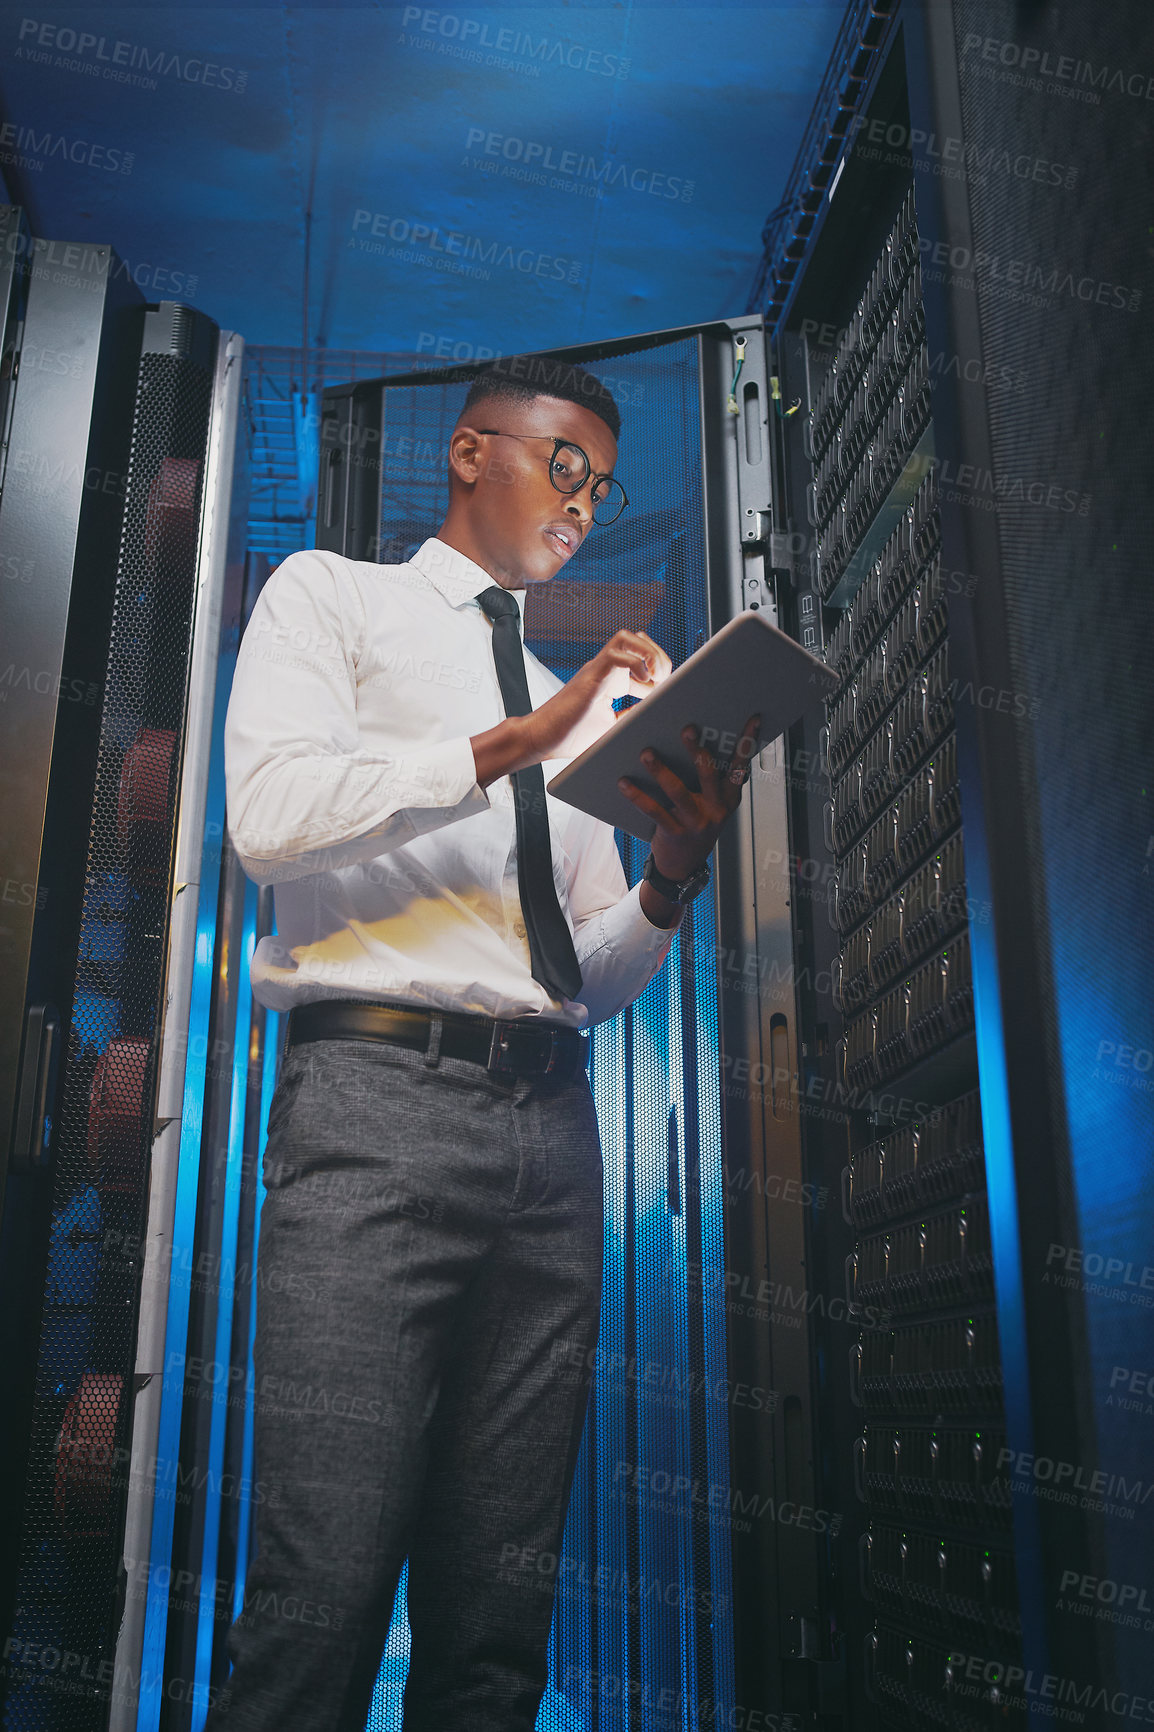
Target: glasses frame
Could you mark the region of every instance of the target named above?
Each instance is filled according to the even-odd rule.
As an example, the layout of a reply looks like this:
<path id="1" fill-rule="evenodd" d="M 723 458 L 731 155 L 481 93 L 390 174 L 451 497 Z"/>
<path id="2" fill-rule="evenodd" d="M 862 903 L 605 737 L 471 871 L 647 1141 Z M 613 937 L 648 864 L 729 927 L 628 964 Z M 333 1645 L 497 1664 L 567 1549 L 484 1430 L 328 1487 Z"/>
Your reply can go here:
<path id="1" fill-rule="evenodd" d="M 590 459 L 584 449 L 571 439 L 548 435 L 524 435 L 491 428 L 476 429 L 479 433 L 528 440 L 553 440 L 554 450 L 547 461 L 550 481 L 554 489 L 566 497 L 573 497 L 589 483 L 593 508 L 593 523 L 599 527 L 606 527 L 619 520 L 629 503 L 628 495 L 620 481 L 609 472 L 592 475 Z M 585 475 L 574 488 L 564 488 L 557 483 L 553 470 L 558 451 L 564 447 L 579 453 L 585 467 Z M 622 500 L 621 506 L 614 516 L 599 523 L 595 515 L 599 502 L 593 498 L 597 483 L 603 481 L 611 482 L 619 489 Z"/>

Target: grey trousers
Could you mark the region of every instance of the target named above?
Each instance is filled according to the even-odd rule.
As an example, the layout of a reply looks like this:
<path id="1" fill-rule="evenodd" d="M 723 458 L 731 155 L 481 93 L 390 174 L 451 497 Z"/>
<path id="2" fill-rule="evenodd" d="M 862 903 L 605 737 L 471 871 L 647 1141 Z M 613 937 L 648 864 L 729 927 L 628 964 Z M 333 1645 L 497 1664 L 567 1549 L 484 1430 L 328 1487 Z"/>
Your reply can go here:
<path id="1" fill-rule="evenodd" d="M 404 1702 L 404 1732 L 529 1732 L 544 1691 L 557 1559 L 584 1417 L 599 1320 L 603 1242 L 602 1157 L 589 1079 L 499 1078 L 466 1061 L 435 1056 L 436 1032 L 429 1052 L 348 1039 L 306 1043 L 288 1051 L 271 1107 L 256 1277 L 254 1557 L 228 1647 L 234 1667 L 205 1732 L 359 1732 L 365 1726 L 402 1564 L 407 1554 L 411 1658 Z"/>

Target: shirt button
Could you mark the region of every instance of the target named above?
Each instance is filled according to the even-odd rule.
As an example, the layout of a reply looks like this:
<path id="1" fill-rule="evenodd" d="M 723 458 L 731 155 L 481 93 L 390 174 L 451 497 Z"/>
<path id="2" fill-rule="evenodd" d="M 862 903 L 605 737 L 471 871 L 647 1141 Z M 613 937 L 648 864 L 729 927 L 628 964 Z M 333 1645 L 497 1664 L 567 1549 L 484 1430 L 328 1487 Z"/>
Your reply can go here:
<path id="1" fill-rule="evenodd" d="M 525 924 L 520 920 L 514 921 L 514 931 L 517 937 L 521 939 L 525 939 L 527 934 Z"/>

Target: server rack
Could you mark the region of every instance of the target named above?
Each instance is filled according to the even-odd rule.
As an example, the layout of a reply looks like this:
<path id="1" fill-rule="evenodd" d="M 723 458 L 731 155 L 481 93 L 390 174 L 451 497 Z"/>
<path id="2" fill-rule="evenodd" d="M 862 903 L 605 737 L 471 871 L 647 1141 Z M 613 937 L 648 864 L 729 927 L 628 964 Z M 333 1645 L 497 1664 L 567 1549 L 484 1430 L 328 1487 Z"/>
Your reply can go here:
<path id="1" fill-rule="evenodd" d="M 810 1361 L 823 1501 L 848 1518 L 801 1617 L 813 1616 L 809 1680 L 781 1675 L 781 1689 L 815 1725 L 972 1728 L 1041 1723 L 1055 1708 L 1090 1726 L 1143 1710 L 1152 1677 L 1137 1623 L 1113 1602 L 1140 1599 L 1150 1552 L 1143 1445 L 1133 1418 L 1110 1413 L 1109 1380 L 1151 1348 L 1142 1310 L 1123 1349 L 1118 1290 L 1077 1275 L 1089 1248 L 1091 1271 L 1140 1282 L 1150 1235 L 1140 1225 L 1150 1122 L 1126 1100 L 1108 1220 L 1094 1158 L 1116 1099 L 1090 1085 L 1084 995 L 1120 969 L 1133 1053 L 1150 1024 L 1137 984 L 1150 950 L 1129 883 L 1108 898 L 1130 924 L 1097 918 L 1094 878 L 1126 861 L 1112 772 L 1136 773 L 1135 720 L 1150 728 L 1150 682 L 1122 651 L 1124 617 L 1139 634 L 1151 608 L 1135 534 L 1150 461 L 1134 444 L 1149 365 L 1128 372 L 1126 245 L 1141 195 L 1109 166 L 1141 155 L 1142 120 L 1122 102 L 1082 104 L 1076 144 L 1067 124 L 1076 79 L 1099 91 L 1140 58 L 1149 33 L 1125 8 L 1094 40 L 1073 8 L 862 0 L 850 6 L 781 209 L 770 221 L 755 297 L 772 330 L 775 377 L 775 585 L 786 625 L 839 671 L 822 728 L 807 721 L 788 741 L 791 852 L 768 862 L 793 899 L 805 1177 L 840 1198 L 840 1216 L 812 1217 L 808 1248 L 817 1292 Z M 739 1558 L 738 1599 L 773 1619 L 775 1596 Z M 1089 918 L 1097 941 L 1077 987 L 1069 961 L 1074 932 Z M 1079 175 L 1092 177 L 1096 216 L 1067 197 Z M 1080 672 L 1102 662 L 1104 638 L 1118 659 L 1113 683 Z M 739 1680 L 767 1670 L 739 1648 Z M 1087 281 L 1111 313 L 1086 313 Z M 844 1267 L 843 1329 L 831 1316 Z M 1098 1045 L 1115 1052 L 1116 1018 Z"/>
<path id="2" fill-rule="evenodd" d="M 829 781 L 815 837 L 812 789 L 801 794 L 826 886 L 825 933 L 814 907 L 814 978 L 825 969 L 829 992 L 806 994 L 813 1050 L 821 1044 L 816 1023 L 824 1011 L 830 1054 L 817 1094 L 845 1104 L 844 1125 L 813 1117 L 806 1128 L 810 1159 L 837 1181 L 850 1238 L 845 1254 L 846 1311 L 863 1325 L 848 1350 L 851 1402 L 858 1410 L 854 1489 L 867 1517 L 857 1538 L 861 1588 L 876 1614 L 863 1642 L 869 1671 L 858 1683 L 886 1715 L 942 1712 L 949 1654 L 967 1640 L 1019 1663 L 1019 1626 L 1007 1490 L 997 1467 L 1004 1444 L 1001 1374 L 983 1157 L 969 923 L 983 918 L 967 889 L 949 630 L 914 197 L 905 195 L 823 370 L 811 343 L 806 377 L 784 365 L 783 390 L 799 383 L 808 414 L 789 456 L 812 472 L 806 495 L 814 539 L 808 616 L 840 681 L 812 759 Z M 850 1596 L 847 1656 L 860 1663 L 863 1634 Z M 814 323 L 802 286 L 797 310 Z"/>
<path id="3" fill-rule="evenodd" d="M 17 361 L 0 528 L 6 558 L 27 558 L 44 581 L 12 621 L 31 640 L 55 627 L 63 643 L 53 705 L 14 707 L 5 774 L 14 822 L 7 834 L 48 894 L 29 922 L 27 972 L 7 978 L 26 1039 L 8 1151 L 3 1263 L 21 1401 L 6 1414 L 12 1475 L 3 1687 L 6 1727 L 106 1726 L 111 1705 L 133 1699 L 140 1667 L 116 1670 L 116 1643 L 125 1597 L 124 1547 L 141 1547 L 151 1521 L 156 1408 L 171 1231 L 173 1130 L 182 1120 L 189 989 L 196 940 L 195 899 L 181 896 L 198 877 L 203 830 L 206 725 L 215 679 L 240 346 L 198 312 L 172 303 L 146 308 L 109 248 L 32 241 L 26 317 L 14 346 Z M 78 681 L 86 712 L 79 723 L 67 712 Z"/>
<path id="4" fill-rule="evenodd" d="M 970 949 L 970 922 L 990 918 L 968 893 L 949 626 L 950 569 L 944 567 L 914 191 L 901 192 L 900 168 L 876 198 L 855 248 L 859 269 L 835 288 L 807 272 L 791 305 L 800 336 L 783 335 L 781 391 L 802 400 L 796 427 L 782 426 L 783 494 L 812 532 L 812 556 L 800 567 L 795 620 L 841 677 L 819 737 L 795 743 L 795 760 L 819 773 L 795 778 L 796 830 L 823 888 L 797 932 L 801 979 L 828 981 L 827 992 L 802 991 L 808 1101 L 836 1103 L 841 1115 L 806 1114 L 807 1162 L 835 1184 L 844 1214 L 845 1313 L 861 1327 L 857 1341 L 836 1343 L 832 1326 L 815 1328 L 815 1351 L 829 1355 L 824 1468 L 838 1504 L 852 1512 L 837 1578 L 826 1585 L 827 1657 L 847 1662 L 845 1708 L 885 1725 L 983 1724 L 982 1711 L 950 1695 L 951 1654 L 997 1654 L 1006 1669 L 1022 1661 L 1005 1453 L 1002 1381 L 982 1140 Z M 898 38 L 862 112 L 890 117 L 900 70 Z M 815 1251 L 827 1291 L 834 1292 L 839 1256 L 827 1235 Z M 870 256 L 868 224 L 893 213 L 894 222 Z M 849 1409 L 836 1385 L 848 1353 Z M 845 1495 L 847 1458 L 852 1461 L 853 1499 Z M 999 1723 L 1015 1723 L 1014 1710 L 998 1706 Z M 840 1705 L 815 1695 L 810 1711 Z M 812 341 L 835 330 L 837 346 Z M 838 242 L 831 215 L 825 244 Z M 853 214 L 853 179 L 843 191 Z"/>
<path id="5" fill-rule="evenodd" d="M 0 866 L 6 891 L 0 930 L 0 1143 L 4 1168 L 0 1324 L 7 1381 L 3 1411 L 3 1543 L 0 1598 L 5 1633 L 13 1631 L 23 1503 L 30 1480 L 29 1445 L 40 1410 L 37 1363 L 46 1266 L 51 1256 L 71 1256 L 81 1278 L 92 1256 L 91 1221 L 64 1218 L 54 1202 L 53 1165 L 59 1143 L 59 1078 L 75 985 L 85 882 L 85 837 L 75 815 L 91 808 L 98 765 L 95 721 L 103 697 L 131 431 L 132 398 L 143 314 L 143 298 L 122 278 L 112 249 L 49 242 L 30 235 L 22 212 L 9 206 L 2 213 L 5 283 L 3 470 L 0 497 L 0 559 L 3 565 L 3 671 Z"/>

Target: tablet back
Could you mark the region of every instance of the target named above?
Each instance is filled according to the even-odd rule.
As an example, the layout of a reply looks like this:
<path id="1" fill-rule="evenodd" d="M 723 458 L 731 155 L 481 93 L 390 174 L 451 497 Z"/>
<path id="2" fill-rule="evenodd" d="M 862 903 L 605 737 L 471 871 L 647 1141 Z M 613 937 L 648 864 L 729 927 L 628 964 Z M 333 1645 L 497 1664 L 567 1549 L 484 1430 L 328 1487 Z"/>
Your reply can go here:
<path id="1" fill-rule="evenodd" d="M 640 763 L 640 752 L 650 746 L 695 791 L 700 785 L 680 730 L 690 721 L 699 724 L 703 743 L 721 762 L 733 756 L 748 717 L 760 712 L 758 749 L 776 738 L 836 688 L 837 676 L 820 660 L 776 627 L 761 612 L 751 609 L 734 617 L 651 694 L 628 709 L 602 738 L 563 768 L 547 785 L 551 794 L 641 839 L 650 840 L 657 825 L 617 787 L 618 778 L 628 774 L 645 791 L 668 804 L 658 785 Z"/>

